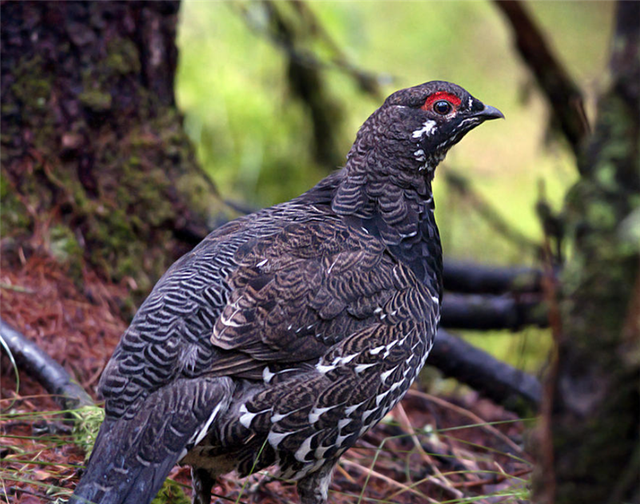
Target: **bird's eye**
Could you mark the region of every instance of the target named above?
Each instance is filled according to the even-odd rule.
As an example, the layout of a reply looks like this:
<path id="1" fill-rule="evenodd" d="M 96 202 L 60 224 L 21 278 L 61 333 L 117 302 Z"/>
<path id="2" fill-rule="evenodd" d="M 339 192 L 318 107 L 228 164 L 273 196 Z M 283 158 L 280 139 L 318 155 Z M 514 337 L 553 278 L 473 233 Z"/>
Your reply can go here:
<path id="1" fill-rule="evenodd" d="M 453 108 L 451 103 L 445 100 L 439 100 L 433 104 L 433 109 L 437 114 L 442 115 L 446 115 L 451 112 L 452 108 Z"/>

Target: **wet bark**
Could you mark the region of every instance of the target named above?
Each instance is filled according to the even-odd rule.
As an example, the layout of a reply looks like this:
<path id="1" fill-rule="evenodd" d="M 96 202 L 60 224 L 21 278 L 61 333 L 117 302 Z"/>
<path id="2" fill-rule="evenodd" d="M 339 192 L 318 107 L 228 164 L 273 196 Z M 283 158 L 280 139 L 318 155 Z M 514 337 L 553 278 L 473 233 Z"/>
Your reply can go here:
<path id="1" fill-rule="evenodd" d="M 539 466 L 534 497 L 535 502 L 561 504 L 638 502 L 640 498 L 640 389 L 640 249 L 637 238 L 640 210 L 640 3 L 621 1 L 618 5 L 617 26 L 612 48 L 610 85 L 599 101 L 596 129 L 581 157 L 579 164 L 581 178 L 567 195 L 567 223 L 575 249 L 563 272 L 560 307 L 561 327 L 557 327 L 557 357 L 549 375 L 543 407 L 542 427 L 537 445 Z"/>
<path id="2" fill-rule="evenodd" d="M 175 37 L 179 1 L 163 2 L 2 2 L 2 167 L 3 261 L 23 259 L 39 247 L 45 247 L 61 260 L 74 264 L 85 263 L 100 271 L 106 279 L 132 278 L 142 296 L 175 259 L 189 249 L 208 231 L 210 217 L 220 210 L 215 188 L 198 167 L 175 104 L 173 86 L 177 60 Z"/>

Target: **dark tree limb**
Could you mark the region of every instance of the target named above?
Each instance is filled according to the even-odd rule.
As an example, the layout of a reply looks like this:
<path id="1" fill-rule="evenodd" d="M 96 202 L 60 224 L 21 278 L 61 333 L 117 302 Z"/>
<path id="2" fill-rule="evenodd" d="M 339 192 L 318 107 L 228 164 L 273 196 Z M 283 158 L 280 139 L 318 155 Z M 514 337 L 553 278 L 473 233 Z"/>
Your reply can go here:
<path id="1" fill-rule="evenodd" d="M 326 81 L 325 69 L 337 69 L 352 78 L 360 90 L 373 96 L 379 101 L 382 97 L 380 83 L 382 79 L 374 74 L 362 70 L 351 64 L 336 42 L 330 37 L 313 11 L 304 1 L 284 2 L 269 1 L 246 4 L 229 2 L 230 7 L 237 12 L 252 30 L 266 38 L 283 53 L 287 64 L 287 80 L 291 93 L 307 108 L 313 139 L 313 155 L 318 164 L 330 170 L 343 165 L 345 160 L 339 140 L 344 108 L 332 95 Z M 327 48 L 330 56 L 320 59 L 315 48 L 319 44 Z M 253 11 L 259 9 L 263 11 L 262 16 L 255 16 Z"/>
<path id="2" fill-rule="evenodd" d="M 93 400 L 78 383 L 74 381 L 67 371 L 35 344 L 0 318 L 0 337 L 13 356 L 18 367 L 40 383 L 46 391 L 52 395 L 61 408 L 68 410 L 95 404 Z M 6 350 L 3 344 L 1 349 Z"/>
<path id="3" fill-rule="evenodd" d="M 445 294 L 442 306 L 441 326 L 450 329 L 495 330 L 505 329 L 516 331 L 528 326 L 548 327 L 549 323 L 546 308 L 537 298 L 526 300 L 519 300 L 510 296 L 466 296 Z"/>
<path id="4" fill-rule="evenodd" d="M 454 378 L 476 390 L 493 401 L 519 413 L 523 413 L 532 408 L 537 410 L 541 399 L 542 391 L 540 382 L 533 376 L 515 368 L 499 360 L 459 338 L 452 335 L 440 328 L 433 348 L 427 362 L 441 371 L 445 376 Z"/>
<path id="5" fill-rule="evenodd" d="M 512 27 L 517 48 L 524 61 L 534 74 L 538 84 L 549 102 L 551 112 L 576 155 L 578 154 L 582 143 L 589 132 L 589 126 L 584 107 L 581 91 L 569 75 L 547 43 L 540 29 L 525 8 L 522 2 L 514 0 L 493 2 L 496 6 L 506 17 Z"/>
<path id="6" fill-rule="evenodd" d="M 611 48 L 610 73 L 605 91 L 599 96 L 595 129 L 578 160 L 580 179 L 568 190 L 564 212 L 567 237 L 572 241 L 572 251 L 564 269 L 559 290 L 558 321 L 554 324 L 555 354 L 546 377 L 540 424 L 536 438 L 536 456 L 539 469 L 534 476 L 532 502 L 539 504 L 603 503 L 610 504 L 637 502 L 640 495 L 640 429 L 640 321 L 639 304 L 640 250 L 637 239 L 624 225 L 632 223 L 639 207 L 640 181 L 640 2 L 618 1 L 617 5 L 616 26 Z"/>
<path id="7" fill-rule="evenodd" d="M 541 282 L 543 275 L 542 271 L 533 268 L 523 267 L 503 267 L 479 265 L 452 260 L 444 260 L 444 287 L 445 291 L 470 294 L 474 293 L 481 294 L 502 294 L 510 292 L 517 293 L 541 293 Z"/>
<path id="8" fill-rule="evenodd" d="M 288 58 L 294 59 L 303 65 L 315 67 L 322 70 L 338 70 L 351 77 L 357 84 L 360 90 L 378 100 L 383 99 L 384 95 L 380 85 L 396 79 L 388 74 L 378 74 L 361 69 L 350 62 L 344 53 L 326 31 L 313 12 L 305 2 L 294 1 L 290 3 L 305 21 L 305 29 L 327 46 L 332 55 L 328 61 L 321 59 L 312 52 L 304 48 L 297 47 L 283 40 L 271 31 L 255 21 L 245 6 L 235 3 L 227 4 L 236 10 L 247 24 L 249 28 L 267 39 L 286 54 Z"/>
<path id="9" fill-rule="evenodd" d="M 326 80 L 318 66 L 306 64 L 298 58 L 291 56 L 292 52 L 286 52 L 288 59 L 287 81 L 292 94 L 301 101 L 308 110 L 313 134 L 314 157 L 318 163 L 328 169 L 332 170 L 344 163 L 344 157 L 340 151 L 338 137 L 343 117 L 343 111 L 338 101 L 331 96 L 326 84 Z M 297 48 L 313 33 L 305 16 L 300 15 L 290 18 L 282 10 L 288 4 L 281 2 L 273 2 L 269 1 L 258 4 L 266 10 L 270 23 L 270 30 L 274 38 L 286 47 Z M 293 11 L 301 14 L 297 8 Z"/>

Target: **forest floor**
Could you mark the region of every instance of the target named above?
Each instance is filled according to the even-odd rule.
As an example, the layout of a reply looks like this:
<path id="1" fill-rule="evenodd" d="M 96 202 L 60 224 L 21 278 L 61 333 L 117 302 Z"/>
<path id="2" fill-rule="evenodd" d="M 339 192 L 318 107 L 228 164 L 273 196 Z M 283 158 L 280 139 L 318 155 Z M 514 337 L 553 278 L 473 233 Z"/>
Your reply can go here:
<path id="1" fill-rule="evenodd" d="M 526 421 L 472 392 L 466 391 L 435 396 L 426 393 L 418 383 L 412 388 L 399 406 L 343 456 L 335 471 L 330 489 L 330 502 L 337 504 L 370 503 L 519 503 L 528 501 L 532 457 L 524 448 Z M 71 272 L 49 256 L 36 253 L 17 264 L 2 268 L 0 275 L 0 299 L 3 319 L 24 334 L 65 367 L 94 398 L 99 376 L 127 324 L 120 314 L 128 309 L 122 302 L 134 286 L 129 278 L 117 285 L 106 283 L 89 270 Z M 61 412 L 53 398 L 45 393 L 38 383 L 21 372 L 18 385 L 15 371 L 4 351 L 1 362 L 0 435 L 0 498 L 15 504 L 32 504 L 67 499 L 77 483 L 83 467 L 87 437 L 95 433 L 95 422 L 78 431 L 78 424 L 68 412 Z M 297 502 L 295 484 L 270 479 L 265 471 L 242 481 L 228 474 L 215 488 L 212 502 L 283 504 Z M 189 468 L 175 467 L 157 502 L 182 504 L 190 494 Z"/>

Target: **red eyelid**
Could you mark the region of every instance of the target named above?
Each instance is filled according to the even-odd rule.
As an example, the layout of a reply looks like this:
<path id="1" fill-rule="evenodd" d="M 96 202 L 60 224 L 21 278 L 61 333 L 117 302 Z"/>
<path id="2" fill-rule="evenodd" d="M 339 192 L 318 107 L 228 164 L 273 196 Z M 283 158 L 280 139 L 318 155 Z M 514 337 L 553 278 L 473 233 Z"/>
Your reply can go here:
<path id="1" fill-rule="evenodd" d="M 430 109 L 435 102 L 441 100 L 445 100 L 449 102 L 456 107 L 460 106 L 461 99 L 455 95 L 450 93 L 441 91 L 432 94 L 428 96 L 424 104 L 421 108 L 424 110 Z"/>

